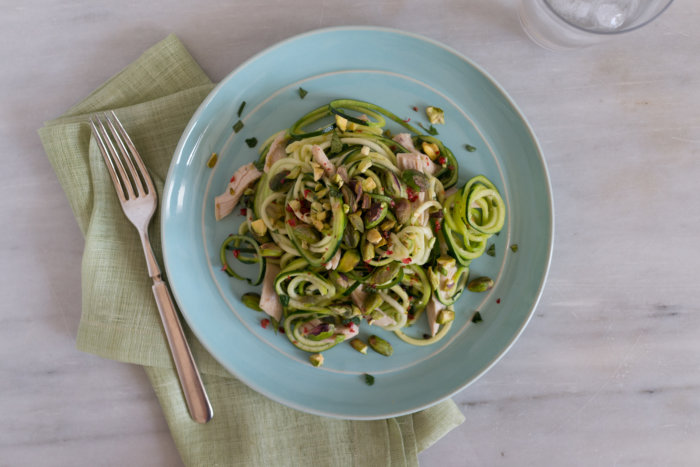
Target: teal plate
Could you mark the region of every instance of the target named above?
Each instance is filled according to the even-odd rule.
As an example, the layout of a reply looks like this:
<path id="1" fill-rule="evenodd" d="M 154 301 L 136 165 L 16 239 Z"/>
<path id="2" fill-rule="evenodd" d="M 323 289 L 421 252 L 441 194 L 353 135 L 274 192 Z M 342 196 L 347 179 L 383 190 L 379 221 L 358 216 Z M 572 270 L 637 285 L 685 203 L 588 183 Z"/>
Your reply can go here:
<path id="1" fill-rule="evenodd" d="M 309 413 L 348 419 L 374 419 L 392 417 L 421 410 L 449 397 L 476 380 L 505 354 L 526 326 L 539 300 L 549 267 L 553 243 L 553 206 L 547 168 L 535 137 L 526 120 L 503 89 L 480 68 L 450 48 L 429 39 L 401 31 L 362 27 L 346 27 L 313 31 L 280 43 L 253 57 L 225 78 L 199 106 L 178 144 L 166 182 L 162 205 L 162 244 L 168 278 L 181 311 L 195 335 L 223 366 L 253 389 L 278 402 Z M 496 280 L 496 286 L 487 293 L 465 293 L 456 304 L 456 321 L 445 339 L 429 347 L 410 346 L 391 333 L 362 324 L 361 338 L 376 333 L 393 343 L 394 355 L 388 358 L 371 351 L 363 356 L 344 343 L 324 353 L 325 363 L 320 369 L 309 365 L 308 354 L 295 348 L 284 335 L 259 325 L 264 316 L 243 306 L 240 296 L 256 289 L 221 272 L 218 249 L 229 233 L 236 232 L 242 217 L 237 212 L 217 223 L 214 218 L 214 198 L 227 187 L 228 180 L 238 167 L 257 158 L 257 150 L 249 148 L 244 139 L 255 137 L 260 143 L 276 131 L 290 127 L 301 115 L 336 98 L 353 98 L 376 103 L 413 122 L 427 124 L 423 109 L 430 104 L 445 109 L 446 124 L 438 126 L 439 136 L 459 160 L 460 184 L 474 174 L 486 174 L 499 188 L 507 205 L 507 222 L 500 235 L 491 238 L 497 255 L 478 258 L 471 265 L 472 276 L 488 275 Z M 232 132 L 241 102 L 247 101 L 242 116 L 243 130 Z M 421 337 L 428 327 L 421 321 L 406 333 Z M 206 165 L 213 151 L 220 155 L 213 170 Z M 478 309 L 484 321 L 474 324 L 468 319 Z M 375 376 L 374 386 L 366 385 L 364 373 Z M 298 91 L 300 87 L 309 92 L 302 100 Z M 519 244 L 517 253 L 508 249 L 511 244 Z M 465 144 L 476 147 L 476 151 L 466 151 Z"/>

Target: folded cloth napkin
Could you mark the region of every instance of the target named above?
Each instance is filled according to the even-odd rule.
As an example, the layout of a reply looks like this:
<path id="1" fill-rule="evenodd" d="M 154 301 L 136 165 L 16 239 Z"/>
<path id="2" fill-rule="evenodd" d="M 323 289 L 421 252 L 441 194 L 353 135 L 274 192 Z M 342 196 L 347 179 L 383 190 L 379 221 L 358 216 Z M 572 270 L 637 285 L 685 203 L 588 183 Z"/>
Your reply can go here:
<path id="1" fill-rule="evenodd" d="M 82 263 L 82 314 L 77 337 L 77 349 L 112 359 L 143 366 L 153 386 L 182 459 L 187 466 L 240 465 L 408 466 L 418 464 L 417 455 L 465 420 L 451 400 L 414 414 L 380 421 L 348 421 L 309 415 L 276 403 L 255 392 L 237 380 L 213 359 L 184 326 L 214 410 L 214 419 L 204 426 L 190 419 L 173 365 L 154 299 L 138 235 L 123 214 L 101 156 L 92 139 L 87 117 L 91 112 L 114 109 L 138 148 L 160 194 L 174 150 L 181 134 L 196 108 L 212 89 L 213 84 L 175 36 L 171 35 L 149 50 L 61 117 L 46 123 L 38 132 L 46 152 L 64 190 L 85 239 L 85 248 Z M 154 249 L 160 260 L 160 225 L 157 211 L 149 230 Z"/>

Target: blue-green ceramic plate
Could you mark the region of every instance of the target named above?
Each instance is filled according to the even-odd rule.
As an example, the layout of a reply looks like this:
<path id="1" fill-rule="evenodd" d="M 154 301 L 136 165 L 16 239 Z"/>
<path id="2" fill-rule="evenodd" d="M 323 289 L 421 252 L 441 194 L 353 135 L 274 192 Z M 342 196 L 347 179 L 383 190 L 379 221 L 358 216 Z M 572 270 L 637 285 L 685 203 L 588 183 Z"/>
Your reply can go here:
<path id="1" fill-rule="evenodd" d="M 191 329 L 210 352 L 230 372 L 259 393 L 288 406 L 310 413 L 349 419 L 385 418 L 418 411 L 449 397 L 469 385 L 502 357 L 526 326 L 539 299 L 549 267 L 553 237 L 553 205 L 546 165 L 531 128 L 505 91 L 479 67 L 446 46 L 411 33 L 377 28 L 347 27 L 315 31 L 292 38 L 261 52 L 227 76 L 202 103 L 184 132 L 175 153 L 162 200 L 163 249 L 168 278 L 178 304 Z M 446 338 L 431 347 L 417 347 L 404 343 L 390 333 L 362 324 L 361 337 L 376 333 L 393 343 L 394 355 L 388 358 L 372 351 L 363 356 L 344 343 L 324 353 L 326 363 L 320 368 L 311 367 L 306 353 L 295 348 L 284 335 L 260 326 L 263 315 L 245 307 L 240 300 L 243 293 L 256 289 L 221 272 L 218 248 L 228 234 L 236 231 L 242 217 L 236 213 L 217 223 L 214 218 L 214 197 L 223 191 L 235 169 L 257 157 L 257 149 L 250 149 L 244 140 L 255 137 L 260 143 L 276 131 L 291 126 L 301 115 L 335 98 L 353 98 L 376 103 L 413 122 L 427 123 L 423 110 L 430 104 L 444 109 L 447 123 L 437 126 L 439 137 L 457 155 L 461 183 L 474 174 L 484 174 L 499 187 L 507 205 L 507 221 L 501 235 L 493 237 L 496 257 L 484 255 L 472 263 L 471 274 L 494 277 L 497 286 L 485 294 L 465 293 L 456 305 L 456 320 Z M 232 131 L 241 102 L 247 102 L 241 118 L 245 126 L 238 134 Z M 421 337 L 428 327 L 420 322 L 407 333 Z M 479 310 L 484 322 L 470 325 L 469 320 L 474 310 Z M 220 155 L 213 170 L 206 165 L 213 151 Z M 364 373 L 375 376 L 374 386 L 366 385 Z M 298 92 L 300 87 L 309 92 L 302 100 Z M 514 243 L 520 247 L 514 254 L 508 247 Z M 477 148 L 473 153 L 464 149 L 467 144 Z"/>

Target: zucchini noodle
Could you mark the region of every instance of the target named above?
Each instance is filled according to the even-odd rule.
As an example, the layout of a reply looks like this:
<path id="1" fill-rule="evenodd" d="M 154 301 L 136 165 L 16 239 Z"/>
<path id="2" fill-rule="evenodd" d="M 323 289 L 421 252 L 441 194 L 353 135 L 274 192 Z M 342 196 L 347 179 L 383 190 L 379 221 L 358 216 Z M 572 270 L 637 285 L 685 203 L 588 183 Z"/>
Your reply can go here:
<path id="1" fill-rule="evenodd" d="M 458 163 L 451 151 L 436 137 L 424 134 L 381 106 L 356 100 L 339 98 L 300 117 L 290 128 L 270 135 L 261 146 L 260 157 L 253 170 L 257 170 L 256 178 L 249 186 L 235 187 L 235 173 L 228 190 L 244 189 L 245 221 L 238 233 L 224 240 L 220 253 L 223 269 L 230 276 L 264 286 L 259 306 L 280 324 L 292 345 L 312 353 L 325 351 L 344 341 L 353 339 L 365 325 L 383 328 L 409 344 L 421 346 L 433 344 L 447 335 L 454 321 L 453 305 L 466 288 L 470 263 L 485 251 L 487 240 L 503 228 L 506 208 L 497 188 L 483 174 L 471 178 L 465 185 L 457 187 Z M 233 269 L 230 257 L 232 249 L 235 260 L 259 267 L 256 276 L 248 279 Z M 423 338 L 411 337 L 404 332 L 425 316 L 430 334 Z M 392 137 L 385 127 L 388 122 L 398 125 L 405 132 Z"/>

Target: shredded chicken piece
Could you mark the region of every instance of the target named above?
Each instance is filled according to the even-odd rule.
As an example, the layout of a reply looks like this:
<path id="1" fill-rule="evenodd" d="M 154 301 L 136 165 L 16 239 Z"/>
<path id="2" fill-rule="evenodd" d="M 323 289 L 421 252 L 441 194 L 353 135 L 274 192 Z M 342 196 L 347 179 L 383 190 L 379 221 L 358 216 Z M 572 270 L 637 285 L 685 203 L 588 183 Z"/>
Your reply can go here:
<path id="1" fill-rule="evenodd" d="M 263 172 L 268 173 L 273 164 L 279 160 L 287 156 L 285 149 L 287 138 L 286 131 L 281 131 L 273 140 L 266 156 Z"/>
<path id="2" fill-rule="evenodd" d="M 360 285 L 352 291 L 350 295 L 352 302 L 364 312 L 368 310 L 364 310 L 364 304 L 367 294 L 362 290 L 364 285 Z"/>
<path id="3" fill-rule="evenodd" d="M 410 134 L 406 133 L 401 133 L 394 135 L 393 140 L 402 146 L 406 149 L 411 153 L 418 153 L 418 152 L 413 144 Z"/>
<path id="4" fill-rule="evenodd" d="M 428 320 L 431 336 L 435 336 L 438 330 L 440 325 L 436 322 L 438 314 L 442 310 L 447 307 L 441 303 L 433 296 L 428 304 L 426 308 L 426 315 Z"/>
<path id="5" fill-rule="evenodd" d="M 317 163 L 322 167 L 324 171 L 327 176 L 331 177 L 336 174 L 336 169 L 334 165 L 328 158 L 321 147 L 317 145 L 312 145 L 312 154 L 315 161 Z"/>
<path id="6" fill-rule="evenodd" d="M 418 152 L 414 153 L 401 153 L 397 154 L 397 165 L 400 170 L 404 170 L 411 169 L 419 171 L 426 174 L 435 175 L 439 170 L 439 166 L 432 161 L 427 155 Z"/>
<path id="7" fill-rule="evenodd" d="M 392 139 L 410 152 L 397 154 L 397 165 L 400 170 L 412 169 L 424 173 L 433 175 L 439 171 L 439 166 L 436 164 L 426 155 L 417 150 L 413 144 L 411 137 L 408 133 L 398 133 Z"/>
<path id="8" fill-rule="evenodd" d="M 256 169 L 252 162 L 239 168 L 234 174 L 224 193 L 215 198 L 215 217 L 217 221 L 231 213 L 243 194 L 244 190 L 250 186 L 254 182 L 261 177 L 262 173 Z"/>
<path id="9" fill-rule="evenodd" d="M 279 266 L 268 261 L 266 265 L 266 269 L 261 291 L 260 306 L 268 315 L 274 318 L 279 322 L 281 320 L 282 312 L 282 306 L 279 297 L 274 289 L 274 281 L 280 270 Z"/>
<path id="10" fill-rule="evenodd" d="M 337 267 L 340 261 L 342 255 L 340 250 L 339 248 L 331 259 L 325 266 L 326 270 L 335 270 Z"/>

